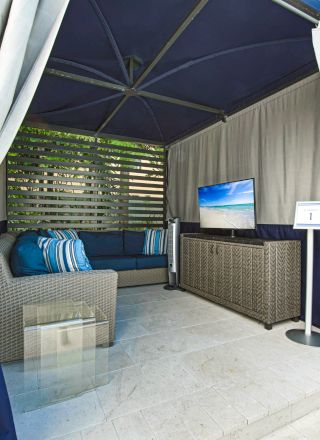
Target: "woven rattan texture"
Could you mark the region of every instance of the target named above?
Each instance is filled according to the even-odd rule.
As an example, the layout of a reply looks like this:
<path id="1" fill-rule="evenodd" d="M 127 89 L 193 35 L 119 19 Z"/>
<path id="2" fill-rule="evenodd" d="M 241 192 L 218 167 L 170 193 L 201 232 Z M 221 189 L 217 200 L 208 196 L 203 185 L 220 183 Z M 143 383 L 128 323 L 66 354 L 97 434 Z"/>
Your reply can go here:
<path id="1" fill-rule="evenodd" d="M 162 284 L 168 281 L 168 268 L 155 268 L 153 269 L 136 270 L 124 271 L 118 271 L 118 287 L 137 286 L 141 285 L 158 284 Z"/>
<path id="2" fill-rule="evenodd" d="M 118 274 L 113 270 L 99 270 L 84 272 L 76 272 L 42 275 L 17 278 L 12 276 L 9 264 L 10 251 L 16 238 L 9 234 L 2 234 L 0 238 L 0 362 L 5 362 L 22 359 L 23 355 L 23 305 L 70 299 L 76 301 L 84 301 L 91 305 L 99 307 L 109 322 L 109 343 L 114 341 L 117 288 Z M 99 339 L 98 344 L 106 342 Z"/>
<path id="3" fill-rule="evenodd" d="M 266 324 L 272 324 L 283 320 L 300 316 L 301 280 L 301 241 L 266 241 L 261 245 L 250 245 L 250 240 L 244 244 L 194 238 L 181 236 L 181 286 L 190 291 L 259 320 Z"/>

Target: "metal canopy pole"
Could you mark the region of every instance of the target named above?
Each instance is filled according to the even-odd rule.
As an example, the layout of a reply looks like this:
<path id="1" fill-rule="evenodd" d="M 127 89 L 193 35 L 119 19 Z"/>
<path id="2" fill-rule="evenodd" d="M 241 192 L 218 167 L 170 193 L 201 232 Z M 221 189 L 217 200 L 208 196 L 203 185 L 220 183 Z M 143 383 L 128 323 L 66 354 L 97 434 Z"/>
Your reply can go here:
<path id="1" fill-rule="evenodd" d="M 159 62 L 179 37 L 190 24 L 196 16 L 207 4 L 209 0 L 200 0 L 197 4 L 183 21 L 178 27 L 171 37 L 169 39 L 160 50 L 156 57 L 154 59 L 135 82 L 134 87 L 138 87 L 141 83 L 146 77 L 154 68 Z"/>
<path id="2" fill-rule="evenodd" d="M 319 19 L 313 17 L 306 12 L 303 11 L 291 4 L 286 1 L 282 0 L 271 0 L 275 3 L 276 3 L 290 11 L 315 24 L 317 25 L 319 23 Z M 303 7 L 305 5 L 303 5 L 297 1 L 295 2 L 298 6 L 299 5 Z"/>
<path id="3" fill-rule="evenodd" d="M 46 68 L 44 71 L 45 74 L 71 80 L 80 82 L 109 89 L 111 90 L 120 91 L 124 93 L 129 87 L 123 85 L 117 84 L 103 80 L 100 80 L 77 74 L 71 73 L 57 69 L 51 68 Z"/>
<path id="4" fill-rule="evenodd" d="M 311 346 L 320 347 L 320 333 L 314 332 L 312 330 L 312 316 L 313 294 L 313 279 L 314 257 L 314 229 L 307 229 L 307 261 L 306 292 L 305 315 L 305 330 L 298 329 L 294 329 L 288 330 L 286 334 L 289 339 L 295 342 L 302 344 Z"/>
<path id="5" fill-rule="evenodd" d="M 170 97 L 149 92 L 137 90 L 136 95 L 164 102 L 173 104 L 204 111 L 207 112 L 218 114 L 222 116 L 226 116 L 223 110 L 221 109 L 208 106 L 197 103 L 191 102 L 184 100 Z"/>

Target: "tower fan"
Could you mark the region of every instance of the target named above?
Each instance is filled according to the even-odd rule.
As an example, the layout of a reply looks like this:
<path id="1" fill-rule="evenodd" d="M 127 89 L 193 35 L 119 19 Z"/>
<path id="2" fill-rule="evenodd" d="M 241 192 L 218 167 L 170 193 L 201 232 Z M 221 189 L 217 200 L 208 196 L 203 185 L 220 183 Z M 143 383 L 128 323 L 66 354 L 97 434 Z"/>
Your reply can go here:
<path id="1" fill-rule="evenodd" d="M 168 219 L 168 275 L 169 283 L 163 287 L 167 290 L 175 290 L 179 289 L 179 260 L 180 256 L 179 247 L 180 225 L 180 218 L 177 217 Z"/>

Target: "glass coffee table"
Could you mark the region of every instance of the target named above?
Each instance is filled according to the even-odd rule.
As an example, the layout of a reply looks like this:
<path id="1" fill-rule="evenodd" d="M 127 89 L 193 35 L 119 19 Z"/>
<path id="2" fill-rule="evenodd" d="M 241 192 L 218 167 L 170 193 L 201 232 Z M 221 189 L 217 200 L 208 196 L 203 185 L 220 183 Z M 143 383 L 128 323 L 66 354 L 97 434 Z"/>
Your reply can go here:
<path id="1" fill-rule="evenodd" d="M 109 323 L 99 308 L 95 306 L 90 306 L 82 301 L 77 302 L 71 301 L 59 301 L 39 304 L 23 305 L 24 356 L 24 376 L 26 381 L 30 381 L 30 376 L 36 375 L 36 388 L 28 393 L 23 406 L 23 411 L 29 411 L 74 397 L 106 383 L 108 364 L 108 351 L 105 347 L 109 346 Z"/>

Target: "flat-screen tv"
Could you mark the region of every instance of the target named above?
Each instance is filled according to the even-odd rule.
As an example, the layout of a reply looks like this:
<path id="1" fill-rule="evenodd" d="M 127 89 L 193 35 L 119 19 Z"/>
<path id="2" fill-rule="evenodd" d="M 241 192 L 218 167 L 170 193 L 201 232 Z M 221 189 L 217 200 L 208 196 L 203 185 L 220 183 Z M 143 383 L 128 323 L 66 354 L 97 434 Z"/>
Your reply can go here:
<path id="1" fill-rule="evenodd" d="M 200 212 L 200 228 L 230 229 L 234 230 L 241 229 L 256 229 L 255 200 L 254 178 L 244 180 L 222 183 L 214 185 L 201 187 L 198 190 L 198 197 Z"/>

